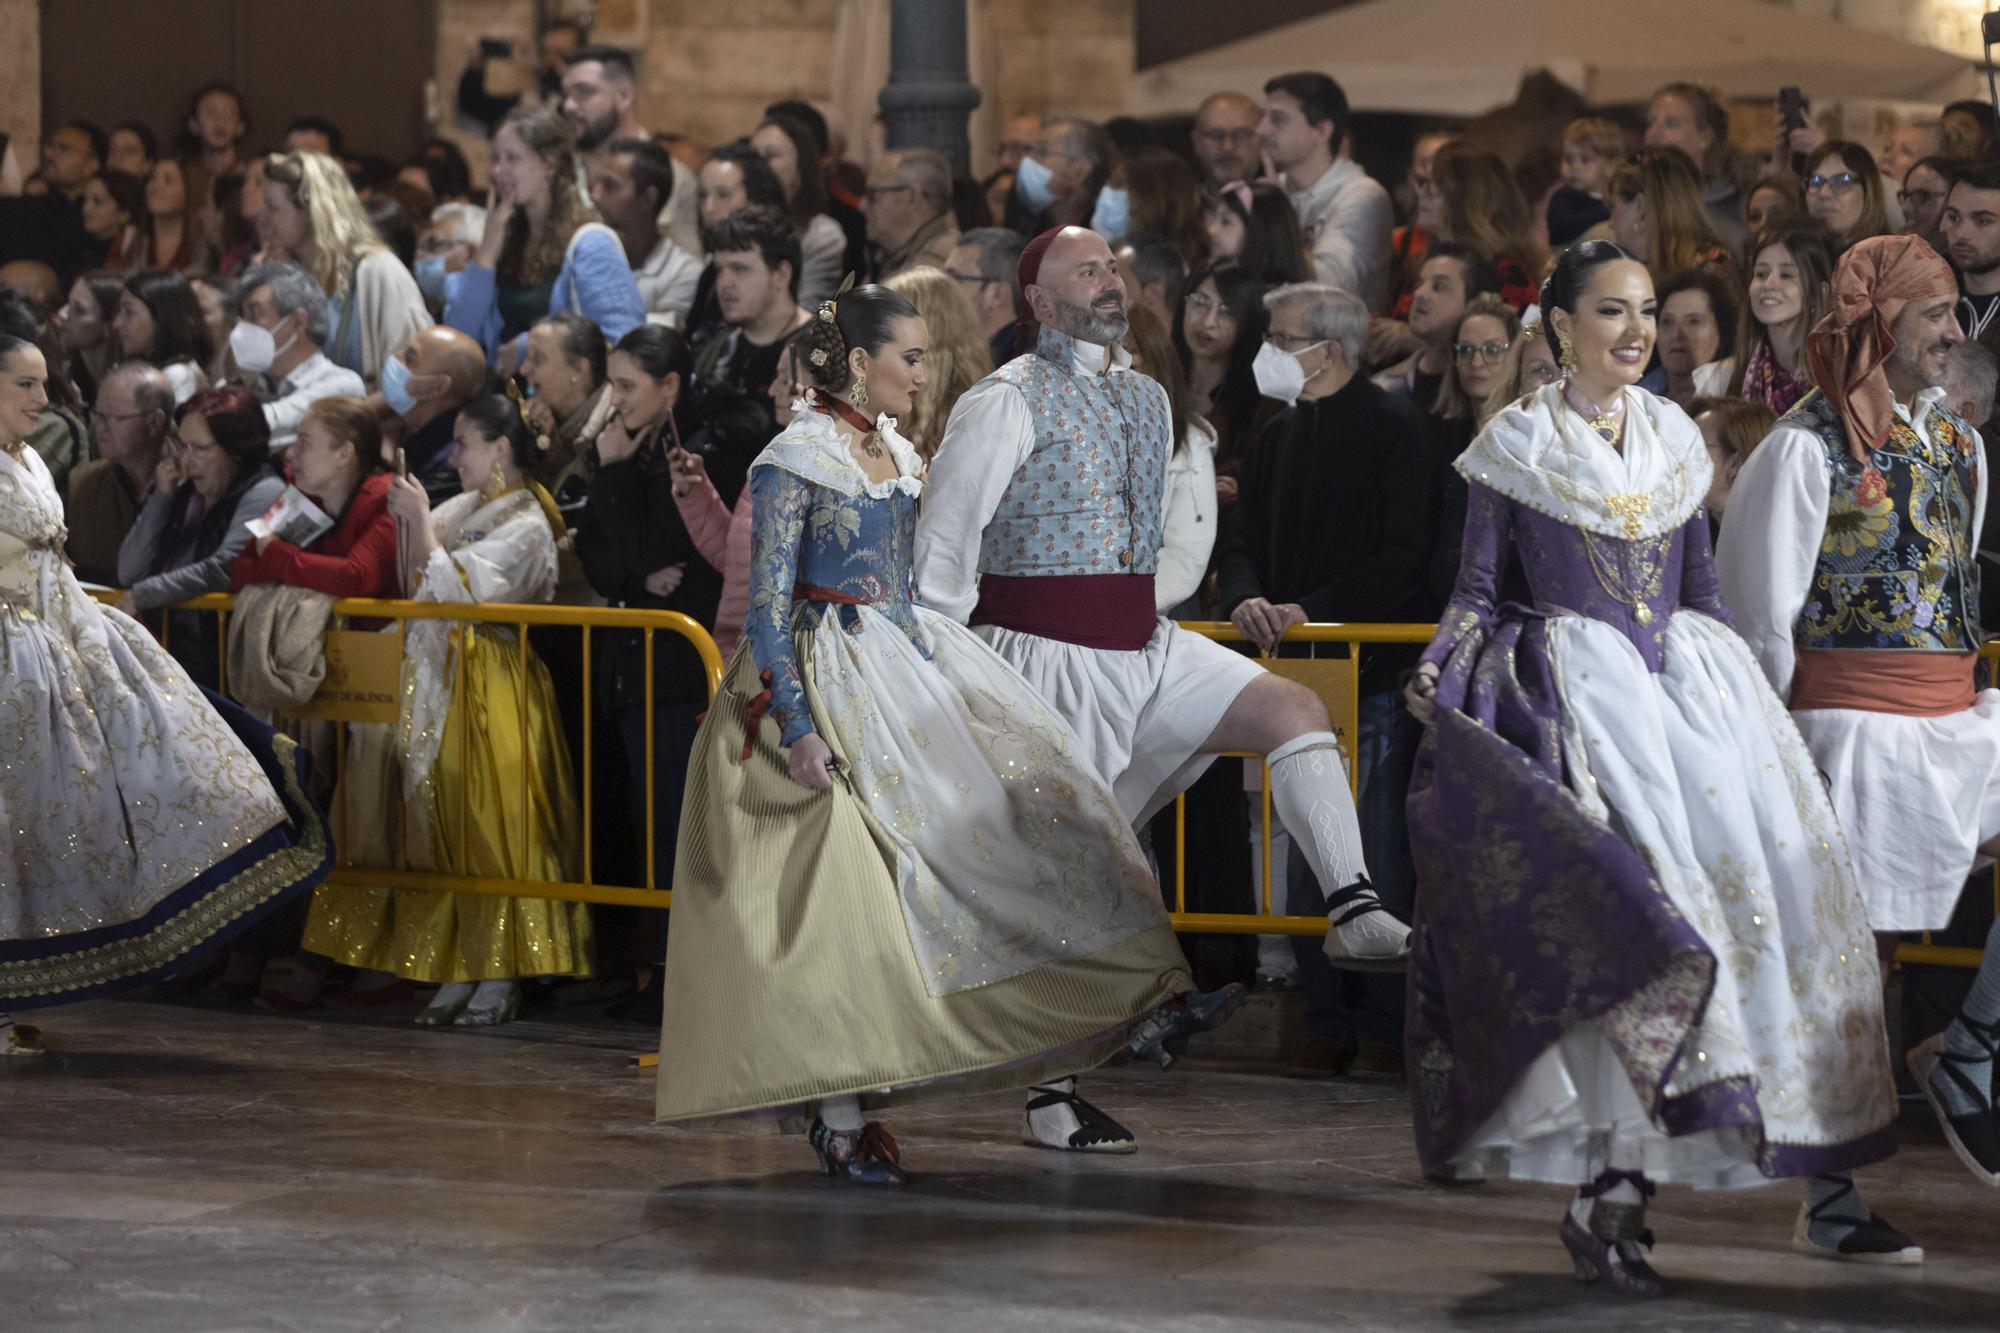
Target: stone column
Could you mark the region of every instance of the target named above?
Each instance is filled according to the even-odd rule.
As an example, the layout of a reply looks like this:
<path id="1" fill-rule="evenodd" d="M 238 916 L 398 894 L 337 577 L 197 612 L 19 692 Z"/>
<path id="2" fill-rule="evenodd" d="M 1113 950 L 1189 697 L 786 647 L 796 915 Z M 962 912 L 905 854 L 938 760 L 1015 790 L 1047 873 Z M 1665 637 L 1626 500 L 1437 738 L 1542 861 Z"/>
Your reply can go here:
<path id="1" fill-rule="evenodd" d="M 891 0 L 890 79 L 879 95 L 889 148 L 927 147 L 942 153 L 959 177 L 970 173 L 970 158 L 967 125 L 969 114 L 981 101 L 981 93 L 968 80 L 966 11 L 963 0 Z"/>

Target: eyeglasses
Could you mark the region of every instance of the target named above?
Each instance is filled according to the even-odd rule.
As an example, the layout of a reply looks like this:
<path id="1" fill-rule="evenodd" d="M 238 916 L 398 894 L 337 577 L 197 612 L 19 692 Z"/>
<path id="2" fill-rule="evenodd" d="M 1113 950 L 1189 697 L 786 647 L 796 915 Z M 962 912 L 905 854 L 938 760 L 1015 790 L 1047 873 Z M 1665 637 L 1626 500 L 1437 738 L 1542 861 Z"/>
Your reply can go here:
<path id="1" fill-rule="evenodd" d="M 1930 207 L 1933 203 L 1943 198 L 1945 194 L 1941 191 L 1919 190 L 1898 190 L 1895 196 L 1900 206 L 1907 210 L 1913 207 L 1921 209 Z"/>
<path id="2" fill-rule="evenodd" d="M 1293 347 L 1307 347 L 1325 340 L 1314 338 L 1308 335 L 1293 335 L 1272 330 L 1265 335 L 1265 340 L 1283 350 Z"/>
<path id="3" fill-rule="evenodd" d="M 1521 375 L 1523 388 L 1540 387 L 1553 382 L 1557 374 L 1556 367 L 1545 362 L 1537 361 L 1523 364 Z"/>
<path id="4" fill-rule="evenodd" d="M 167 437 L 170 443 L 180 449 L 189 453 L 206 453 L 221 448 L 218 442 L 197 443 L 183 436 L 176 427 L 170 430 Z"/>
<path id="5" fill-rule="evenodd" d="M 127 413 L 112 413 L 93 408 L 88 414 L 89 420 L 93 423 L 113 422 L 134 419 L 150 415 L 152 413 L 144 411 Z"/>
<path id="6" fill-rule="evenodd" d="M 863 191 L 864 198 L 871 202 L 884 196 L 910 190 L 915 187 L 907 183 L 898 185 L 866 186 Z"/>
<path id="7" fill-rule="evenodd" d="M 1221 318 L 1233 320 L 1238 317 L 1228 307 L 1202 293 L 1197 292 L 1187 295 L 1184 299 L 1184 310 L 1189 315 L 1207 315 L 1212 313 Z"/>
<path id="8" fill-rule="evenodd" d="M 998 279 L 989 279 L 979 274 L 971 274 L 959 272 L 948 267 L 943 270 L 947 276 L 960 283 L 976 288 L 982 287 L 990 282 L 998 281 Z"/>
<path id="9" fill-rule="evenodd" d="M 1820 192 L 1829 190 L 1835 193 L 1845 193 L 1860 184 L 1860 178 L 1850 172 L 1844 172 L 1831 176 L 1816 174 L 1806 180 L 1805 185 L 1808 192 Z"/>
<path id="10" fill-rule="evenodd" d="M 1031 141 L 1013 140 L 1002 140 L 999 144 L 999 152 L 1003 154 L 1012 153 L 1022 155 L 1031 154 L 1037 145 Z"/>
<path id="11" fill-rule="evenodd" d="M 1456 343 L 1453 349 L 1457 360 L 1461 362 L 1470 362 L 1477 358 L 1489 363 L 1495 363 L 1503 358 L 1509 347 L 1508 342 L 1488 341 L 1483 343 Z"/>
<path id="12" fill-rule="evenodd" d="M 1246 145 L 1256 139 L 1257 135 L 1253 128 L 1239 128 L 1235 129 L 1207 129 L 1195 131 L 1192 136 L 1196 140 L 1215 147 Z"/>

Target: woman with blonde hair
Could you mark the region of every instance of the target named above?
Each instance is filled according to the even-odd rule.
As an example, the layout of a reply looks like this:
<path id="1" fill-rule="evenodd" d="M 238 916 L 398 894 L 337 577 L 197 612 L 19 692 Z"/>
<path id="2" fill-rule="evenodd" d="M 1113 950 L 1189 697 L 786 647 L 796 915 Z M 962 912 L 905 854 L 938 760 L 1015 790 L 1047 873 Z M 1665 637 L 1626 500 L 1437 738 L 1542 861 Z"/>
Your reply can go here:
<path id="1" fill-rule="evenodd" d="M 572 313 L 597 324 L 607 342 L 614 342 L 646 320 L 646 307 L 617 234 L 605 226 L 578 189 L 573 135 L 565 120 L 553 109 L 519 106 L 508 114 L 492 141 L 491 188 L 483 236 L 474 258 L 448 287 L 443 322 L 476 338 L 505 375 L 511 375 L 524 354 L 526 331 L 549 314 Z"/>
<path id="2" fill-rule="evenodd" d="M 927 265 L 907 270 L 886 280 L 883 285 L 914 304 L 929 331 L 930 342 L 926 357 L 928 379 L 916 395 L 908 417 L 897 425 L 927 463 L 936 453 L 952 408 L 965 391 L 993 370 L 988 344 L 970 299 L 962 285 L 939 268 Z"/>
<path id="3" fill-rule="evenodd" d="M 1612 174 L 1609 193 L 1612 235 L 1620 248 L 1647 266 L 1657 287 L 1669 276 L 1688 270 L 1712 272 L 1732 283 L 1738 279 L 1732 248 L 1714 226 L 1702 197 L 1700 177 L 1692 160 L 1676 148 L 1650 148 L 1639 154 L 1637 161 L 1622 163 Z"/>
<path id="4" fill-rule="evenodd" d="M 312 274 L 328 297 L 331 338 L 322 350 L 330 360 L 362 375 L 369 384 L 375 384 L 383 362 L 432 321 L 414 278 L 376 234 L 341 164 L 323 153 L 301 152 L 270 155 L 263 164 L 262 208 L 256 222 L 269 258 L 286 258 Z"/>
<path id="5" fill-rule="evenodd" d="M 1556 380 L 1561 373 L 1558 359 L 1539 321 L 1522 324 L 1519 336 L 1513 339 L 1491 390 L 1478 408 L 1478 425 L 1481 429 L 1494 417 L 1523 397 Z"/>

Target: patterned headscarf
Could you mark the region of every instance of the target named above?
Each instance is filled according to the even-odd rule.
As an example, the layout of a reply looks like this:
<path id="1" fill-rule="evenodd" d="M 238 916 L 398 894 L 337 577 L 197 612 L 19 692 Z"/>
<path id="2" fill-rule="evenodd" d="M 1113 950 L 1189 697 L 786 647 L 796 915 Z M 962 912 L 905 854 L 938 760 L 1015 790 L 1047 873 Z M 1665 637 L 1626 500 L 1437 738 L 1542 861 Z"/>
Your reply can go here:
<path id="1" fill-rule="evenodd" d="M 1950 267 L 1925 240 L 1912 235 L 1885 235 L 1857 241 L 1840 259 L 1833 278 L 1833 309 L 1806 338 L 1809 362 L 1820 391 L 1837 407 L 1848 434 L 1850 448 L 1857 460 L 1867 464 L 1871 451 L 1884 445 L 1894 420 L 1894 399 L 1884 367 L 1895 346 L 1891 331 L 1896 320 L 1911 302 L 1955 296 L 1958 289 Z"/>

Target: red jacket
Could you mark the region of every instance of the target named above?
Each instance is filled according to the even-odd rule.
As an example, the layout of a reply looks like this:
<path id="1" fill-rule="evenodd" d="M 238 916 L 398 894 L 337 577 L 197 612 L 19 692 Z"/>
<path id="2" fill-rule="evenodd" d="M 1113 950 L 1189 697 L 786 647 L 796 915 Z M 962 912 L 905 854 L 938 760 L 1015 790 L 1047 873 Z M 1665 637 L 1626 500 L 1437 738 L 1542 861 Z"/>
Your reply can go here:
<path id="1" fill-rule="evenodd" d="M 277 539 L 259 553 L 254 542 L 244 547 L 230 569 L 231 584 L 236 591 L 256 583 L 278 583 L 307 588 L 345 598 L 396 597 L 399 592 L 397 525 L 386 504 L 393 475 L 379 472 L 363 480 L 334 527 L 307 550 Z"/>

